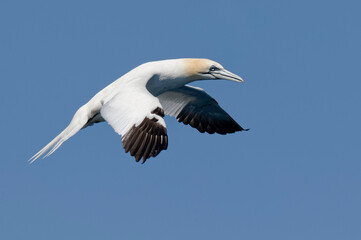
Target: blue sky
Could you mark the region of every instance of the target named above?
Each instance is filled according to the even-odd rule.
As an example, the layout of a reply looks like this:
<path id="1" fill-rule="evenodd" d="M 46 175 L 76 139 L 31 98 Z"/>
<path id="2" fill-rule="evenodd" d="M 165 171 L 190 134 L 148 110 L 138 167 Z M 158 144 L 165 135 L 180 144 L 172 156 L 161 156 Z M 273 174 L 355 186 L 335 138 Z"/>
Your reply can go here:
<path id="1" fill-rule="evenodd" d="M 76 1 L 14 1 L 2 0 L 0 4 L 0 56 L 2 91 L 0 98 L 2 112 L 0 176 L 0 239 L 7 239 L 294 239 L 361 239 L 361 156 L 360 152 L 361 130 L 360 62 L 361 58 L 360 3 L 356 1 Z M 147 61 L 181 57 L 199 57 L 213 59 L 245 79 L 244 84 L 222 81 L 206 81 L 193 84 L 205 88 L 236 121 L 251 131 L 224 136 L 203 134 L 170 118 L 166 118 L 169 136 L 169 149 L 143 165 L 136 163 L 122 148 L 120 137 L 105 122 L 82 131 L 67 142 L 51 157 L 28 166 L 27 160 L 65 127 L 77 109 L 101 89 L 129 70 Z"/>

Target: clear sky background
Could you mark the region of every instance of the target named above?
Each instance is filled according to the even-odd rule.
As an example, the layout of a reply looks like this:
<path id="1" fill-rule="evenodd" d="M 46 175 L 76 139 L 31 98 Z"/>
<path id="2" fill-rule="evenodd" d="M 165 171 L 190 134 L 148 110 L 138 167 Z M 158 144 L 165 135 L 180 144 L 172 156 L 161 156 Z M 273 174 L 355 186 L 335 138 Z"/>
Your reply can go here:
<path id="1" fill-rule="evenodd" d="M 0 76 L 1 82 L 0 239 L 16 239 L 237 239 L 361 239 L 361 94 L 361 63 L 360 2 L 356 1 L 250 1 L 23 1 L 2 0 L 0 4 Z M 245 84 L 223 81 L 207 81 L 193 84 L 207 90 L 232 117 L 250 131 L 224 136 L 203 134 L 168 117 L 169 148 L 143 165 L 135 162 L 122 148 L 121 139 L 107 123 L 99 124 L 78 133 L 49 158 L 28 165 L 27 160 L 66 127 L 77 109 L 105 86 L 136 66 L 148 61 L 182 57 L 199 57 L 213 59 L 245 79 Z"/>

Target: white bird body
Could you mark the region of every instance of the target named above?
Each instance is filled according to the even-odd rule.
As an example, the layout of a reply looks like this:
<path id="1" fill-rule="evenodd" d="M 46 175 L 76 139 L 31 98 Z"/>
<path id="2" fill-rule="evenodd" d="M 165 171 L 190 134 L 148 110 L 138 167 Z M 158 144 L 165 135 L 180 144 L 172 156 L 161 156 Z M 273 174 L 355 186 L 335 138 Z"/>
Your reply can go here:
<path id="1" fill-rule="evenodd" d="M 178 121 L 188 124 L 202 132 L 226 134 L 244 130 L 220 107 L 214 99 L 201 89 L 185 85 L 196 80 L 215 79 L 225 79 L 240 82 L 244 82 L 241 78 L 234 74 L 227 71 L 219 64 L 213 61 L 205 59 L 172 59 L 145 63 L 135 68 L 112 83 L 99 92 L 76 112 L 69 125 L 55 138 L 28 161 L 32 162 L 47 152 L 46 157 L 50 155 L 66 141 L 80 130 L 97 122 L 107 121 L 122 138 L 124 149 L 139 161 L 143 157 L 143 164 L 150 156 L 154 157 L 167 148 L 168 140 L 166 125 L 163 118 L 164 114 L 177 117 Z"/>

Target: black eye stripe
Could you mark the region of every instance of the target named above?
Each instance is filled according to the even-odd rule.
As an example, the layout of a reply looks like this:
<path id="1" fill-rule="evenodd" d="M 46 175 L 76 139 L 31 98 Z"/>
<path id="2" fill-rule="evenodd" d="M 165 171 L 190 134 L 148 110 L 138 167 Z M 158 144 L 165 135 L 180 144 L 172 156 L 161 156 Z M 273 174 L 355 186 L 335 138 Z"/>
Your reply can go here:
<path id="1" fill-rule="evenodd" d="M 210 72 L 215 71 L 220 69 L 218 68 L 217 67 L 213 65 L 214 66 L 211 66 L 209 70 Z"/>
<path id="2" fill-rule="evenodd" d="M 219 70 L 221 69 L 217 67 L 213 65 L 212 65 L 207 72 L 198 72 L 201 74 L 211 74 L 213 76 L 212 72 Z"/>

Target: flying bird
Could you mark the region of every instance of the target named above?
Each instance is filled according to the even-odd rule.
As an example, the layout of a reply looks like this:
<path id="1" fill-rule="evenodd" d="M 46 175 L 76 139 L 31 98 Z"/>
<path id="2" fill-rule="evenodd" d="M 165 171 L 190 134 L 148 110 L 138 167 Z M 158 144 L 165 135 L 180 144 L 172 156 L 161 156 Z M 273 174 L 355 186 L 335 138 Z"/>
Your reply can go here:
<path id="1" fill-rule="evenodd" d="M 142 159 L 143 164 L 148 158 L 157 156 L 162 150 L 166 150 L 168 145 L 168 138 L 164 115 L 174 116 L 180 122 L 188 124 L 202 133 L 206 132 L 210 134 L 216 133 L 225 134 L 248 130 L 243 128 L 228 114 L 223 110 L 213 98 L 200 88 L 187 85 L 188 83 L 199 80 L 215 80 L 220 79 L 243 82 L 242 78 L 226 70 L 217 62 L 206 59 L 172 59 L 170 60 L 155 61 L 142 64 L 119 78 L 99 92 L 84 105 L 77 110 L 70 123 L 62 132 L 29 160 L 30 164 L 41 156 L 47 157 L 53 153 L 67 140 L 80 130 L 99 122 L 107 121 L 121 137 L 125 151 L 130 153 L 138 163 Z"/>

